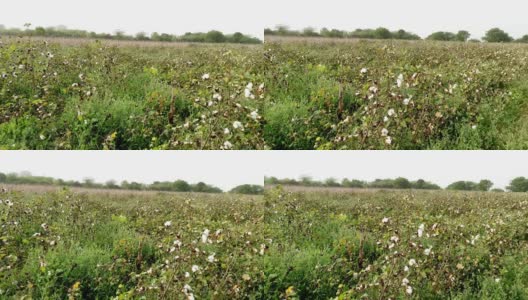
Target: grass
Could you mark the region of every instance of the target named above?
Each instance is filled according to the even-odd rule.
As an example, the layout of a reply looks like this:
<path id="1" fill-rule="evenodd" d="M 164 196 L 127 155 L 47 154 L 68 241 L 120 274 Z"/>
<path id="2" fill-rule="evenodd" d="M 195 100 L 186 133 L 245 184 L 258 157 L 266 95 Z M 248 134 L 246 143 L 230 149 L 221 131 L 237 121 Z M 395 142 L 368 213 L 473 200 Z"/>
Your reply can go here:
<path id="1" fill-rule="evenodd" d="M 265 103 L 265 138 L 272 149 L 465 149 L 525 149 L 526 83 L 528 67 L 524 59 L 528 50 L 527 46 L 514 44 L 510 45 L 436 42 L 345 40 L 271 38 L 266 43 L 268 63 L 267 75 L 271 101 Z"/>
<path id="2" fill-rule="evenodd" d="M 2 220 L 0 250 L 0 297 L 10 299 L 25 297 L 53 299 L 109 298 L 124 299 L 158 298 L 165 299 L 198 298 L 233 299 L 327 299 L 391 298 L 524 299 L 528 296 L 527 242 L 526 219 L 528 206 L 523 194 L 432 191 L 335 191 L 331 189 L 287 190 L 274 187 L 261 196 L 160 193 L 103 193 L 65 190 L 47 191 L 34 190 L 12 191 L 0 195 L 0 216 Z"/>
<path id="3" fill-rule="evenodd" d="M 29 39 L 8 39 L 0 45 L 0 107 L 0 149 L 217 149 L 221 148 L 246 149 L 259 149 L 266 148 L 261 132 L 261 114 L 264 95 L 261 50 L 260 46 L 224 45 L 204 45 L 188 44 L 175 47 L 148 43 L 145 47 L 133 43 L 113 44 L 99 42 L 67 43 Z M 241 122 L 244 130 L 232 128 L 235 121 Z"/>

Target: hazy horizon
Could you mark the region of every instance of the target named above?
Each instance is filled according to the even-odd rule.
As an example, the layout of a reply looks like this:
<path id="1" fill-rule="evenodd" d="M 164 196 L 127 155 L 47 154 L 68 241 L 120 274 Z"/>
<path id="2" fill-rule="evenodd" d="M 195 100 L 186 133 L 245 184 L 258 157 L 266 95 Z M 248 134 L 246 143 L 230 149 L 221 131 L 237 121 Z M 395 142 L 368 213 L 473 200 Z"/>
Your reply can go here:
<path id="1" fill-rule="evenodd" d="M 28 0 L 24 1 L 11 1 L 4 3 L 0 12 L 0 24 L 8 27 L 23 28 L 24 23 L 30 23 L 35 26 L 54 27 L 62 25 L 68 28 L 105 33 L 112 33 L 119 29 L 127 34 L 135 34 L 141 32 L 145 32 L 149 34 L 153 32 L 181 35 L 187 32 L 206 32 L 212 30 L 218 30 L 228 34 L 238 32 L 262 39 L 264 23 L 250 13 L 247 13 L 247 2 L 241 0 L 219 1 L 210 0 L 175 2 L 167 0 L 152 0 L 148 2 L 116 0 L 112 1 L 94 0 L 87 4 L 83 1 L 77 0 L 51 0 L 45 1 Z"/>
<path id="2" fill-rule="evenodd" d="M 273 28 L 278 25 L 286 25 L 292 29 L 299 30 L 307 27 L 335 29 L 350 31 L 357 29 L 384 27 L 393 31 L 401 29 L 417 34 L 424 38 L 433 32 L 442 31 L 456 32 L 460 30 L 467 30 L 472 34 L 472 38 L 482 38 L 488 29 L 499 27 L 517 39 L 528 33 L 528 19 L 524 16 L 528 4 L 514 0 L 504 0 L 499 4 L 495 1 L 461 1 L 449 0 L 432 2 L 428 1 L 410 0 L 393 1 L 387 0 L 375 0 L 367 2 L 353 2 L 342 0 L 329 0 L 322 2 L 307 2 L 271 0 L 268 7 L 280 7 L 266 18 L 266 28 Z"/>
<path id="3" fill-rule="evenodd" d="M 280 163 L 273 163 L 277 159 L 269 158 L 272 162 L 268 163 L 264 169 L 265 177 L 290 178 L 298 179 L 302 176 L 309 176 L 315 180 L 322 180 L 332 177 L 340 181 L 345 178 L 369 181 L 380 179 L 403 177 L 413 181 L 421 179 L 435 183 L 444 188 L 451 183 L 458 181 L 479 181 L 483 179 L 490 179 L 494 184 L 494 188 L 505 188 L 513 178 L 523 176 L 528 178 L 528 152 L 518 151 L 330 151 L 316 152 L 303 151 L 283 152 Z"/>
<path id="4" fill-rule="evenodd" d="M 35 176 L 45 176 L 59 179 L 81 181 L 85 178 L 90 178 L 99 183 L 103 183 L 109 180 L 136 182 L 149 184 L 155 181 L 174 181 L 180 179 L 191 183 L 204 182 L 218 187 L 225 191 L 242 184 L 250 184 L 263 185 L 263 176 L 261 170 L 253 168 L 251 164 L 255 156 L 248 152 L 244 153 L 213 151 L 204 152 L 198 151 L 113 151 L 109 152 L 97 151 L 3 151 L 0 155 L 0 172 L 4 173 L 21 172 L 26 171 Z"/>

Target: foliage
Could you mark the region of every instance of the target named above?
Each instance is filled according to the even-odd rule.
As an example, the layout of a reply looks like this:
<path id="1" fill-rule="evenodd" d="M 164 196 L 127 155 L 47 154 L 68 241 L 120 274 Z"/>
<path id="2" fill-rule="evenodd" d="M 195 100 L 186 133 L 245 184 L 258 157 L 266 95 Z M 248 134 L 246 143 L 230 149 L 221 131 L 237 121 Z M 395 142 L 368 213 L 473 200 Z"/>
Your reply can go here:
<path id="1" fill-rule="evenodd" d="M 331 178 L 321 181 L 313 180 L 312 178 L 304 176 L 299 180 L 289 178 L 279 179 L 275 177 L 265 177 L 264 181 L 266 185 L 283 185 L 300 186 L 323 187 L 336 187 L 359 188 L 390 189 L 419 189 L 434 190 L 441 189 L 439 186 L 433 183 L 427 182 L 422 179 L 415 181 L 409 181 L 408 179 L 401 177 L 394 179 L 377 179 L 371 182 L 354 179 L 343 178 L 340 184 L 335 178 Z"/>
<path id="2" fill-rule="evenodd" d="M 527 48 L 517 45 L 416 42 L 390 41 L 330 42 L 317 40 L 307 41 L 293 39 L 273 40 L 266 44 L 267 73 L 270 101 L 265 103 L 263 117 L 266 122 L 263 128 L 265 139 L 272 149 L 366 150 L 375 149 L 451 149 L 525 149 L 528 145 L 513 136 L 524 133 L 525 129 L 518 130 L 519 122 L 526 123 L 526 102 L 521 100 L 528 96 L 528 90 L 525 83 L 528 73 Z"/>
<path id="3" fill-rule="evenodd" d="M 263 62 L 260 48 L 253 46 L 220 46 L 198 45 L 179 47 L 149 47 L 115 46 L 111 47 L 99 42 L 70 46 L 39 41 L 8 39 L 0 45 L 0 142 L 0 149 L 257 149 L 267 149 L 262 136 L 262 119 L 260 115 L 265 97 L 263 79 Z"/>
<path id="4" fill-rule="evenodd" d="M 21 36 L 38 37 L 52 37 L 75 38 L 87 38 L 98 39 L 119 40 L 156 41 L 167 42 L 187 42 L 210 43 L 229 43 L 252 44 L 259 44 L 263 42 L 258 39 L 238 32 L 231 34 L 225 34 L 216 30 L 212 30 L 206 33 L 197 32 L 193 33 L 189 32 L 180 36 L 171 34 L 154 32 L 149 37 L 145 32 L 140 32 L 134 35 L 127 35 L 123 32 L 118 30 L 112 34 L 104 33 L 89 32 L 84 30 L 68 29 L 63 26 L 45 28 L 40 26 L 33 29 L 27 28 L 23 30 L 16 28 L 7 28 L 0 26 L 0 35 L 23 37 Z"/>
<path id="5" fill-rule="evenodd" d="M 108 181 L 104 184 L 95 182 L 90 178 L 86 178 L 83 182 L 72 180 L 66 181 L 62 179 L 56 179 L 51 177 L 39 176 L 34 176 L 27 172 L 23 172 L 19 174 L 15 173 L 11 173 L 5 174 L 0 171 L 0 183 L 13 184 L 44 185 L 53 185 L 65 187 L 78 187 L 104 189 L 146 190 L 161 191 L 184 192 L 220 193 L 222 193 L 221 189 L 217 187 L 201 182 L 194 184 L 190 184 L 183 180 L 177 180 L 173 182 L 161 182 L 157 181 L 151 184 L 124 181 L 118 184 L 113 180 Z"/>
<path id="6" fill-rule="evenodd" d="M 253 195 L 259 195 L 264 193 L 264 190 L 262 186 L 258 185 L 243 184 L 245 185 L 241 185 L 237 186 L 230 190 L 230 193 L 242 194 Z"/>
<path id="7" fill-rule="evenodd" d="M 502 30 L 498 28 L 493 28 L 486 32 L 486 36 L 482 39 L 488 42 L 497 43 L 509 42 L 513 41 L 513 38 L 508 34 Z"/>

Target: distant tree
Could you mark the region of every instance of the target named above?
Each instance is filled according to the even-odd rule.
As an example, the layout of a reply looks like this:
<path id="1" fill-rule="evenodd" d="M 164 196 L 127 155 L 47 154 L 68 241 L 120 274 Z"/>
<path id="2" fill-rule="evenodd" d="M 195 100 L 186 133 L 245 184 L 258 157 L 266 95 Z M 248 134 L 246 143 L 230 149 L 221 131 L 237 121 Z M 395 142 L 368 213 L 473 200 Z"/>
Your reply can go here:
<path id="1" fill-rule="evenodd" d="M 408 179 L 401 177 L 394 179 L 394 188 L 401 189 L 409 189 L 411 188 L 411 184 Z"/>
<path id="2" fill-rule="evenodd" d="M 277 25 L 275 30 L 277 34 L 282 35 L 288 35 L 289 33 L 289 27 L 285 25 Z"/>
<path id="3" fill-rule="evenodd" d="M 0 183 L 6 183 L 7 181 L 7 175 L 3 173 L 0 172 Z"/>
<path id="4" fill-rule="evenodd" d="M 135 39 L 141 41 L 149 40 L 149 38 L 145 32 L 140 32 L 135 35 Z"/>
<path id="5" fill-rule="evenodd" d="M 308 27 L 303 29 L 302 34 L 303 36 L 312 37 L 317 36 L 319 35 L 313 27 Z"/>
<path id="6" fill-rule="evenodd" d="M 243 33 L 237 32 L 233 34 L 232 38 L 232 42 L 237 43 L 241 43 L 243 41 L 244 37 Z"/>
<path id="7" fill-rule="evenodd" d="M 462 30 L 460 30 L 456 35 L 456 40 L 458 41 L 465 42 L 469 39 L 471 35 L 468 31 Z"/>
<path id="8" fill-rule="evenodd" d="M 35 35 L 40 36 L 44 36 L 46 35 L 46 31 L 45 28 L 41 27 L 36 27 L 35 30 Z"/>
<path id="9" fill-rule="evenodd" d="M 159 33 L 155 32 L 151 33 L 151 37 L 150 35 L 151 40 L 155 41 L 159 41 L 160 40 L 160 36 Z"/>
<path id="10" fill-rule="evenodd" d="M 172 184 L 175 190 L 178 191 L 183 192 L 187 192 L 191 191 L 191 185 L 186 182 L 187 181 L 181 180 L 177 180 Z"/>
<path id="11" fill-rule="evenodd" d="M 226 41 L 226 38 L 222 32 L 214 30 L 207 32 L 206 37 L 206 42 L 215 43 L 222 43 Z"/>
<path id="12" fill-rule="evenodd" d="M 392 34 L 391 33 L 388 29 L 381 27 L 379 28 L 377 28 L 374 33 L 374 38 L 379 39 L 388 39 L 392 38 Z"/>
<path id="13" fill-rule="evenodd" d="M 451 184 L 446 188 L 449 190 L 469 191 L 473 191 L 478 189 L 477 188 L 478 184 L 473 182 L 467 181 L 458 181 Z"/>
<path id="14" fill-rule="evenodd" d="M 107 188 L 112 189 L 118 189 L 119 187 L 116 182 L 115 180 L 108 180 L 105 184 L 104 186 Z"/>
<path id="15" fill-rule="evenodd" d="M 495 192 L 502 192 L 500 193 L 504 192 L 504 190 L 499 188 L 495 188 L 490 191 Z"/>
<path id="16" fill-rule="evenodd" d="M 517 42 L 524 43 L 528 43 L 528 35 L 524 35 L 524 36 L 517 40 Z"/>
<path id="17" fill-rule="evenodd" d="M 324 183 L 326 185 L 324 186 L 331 187 L 339 187 L 340 185 L 335 178 L 327 178 Z"/>
<path id="18" fill-rule="evenodd" d="M 265 184 L 274 185 L 278 184 L 280 183 L 279 179 L 278 179 L 275 177 L 265 177 Z"/>
<path id="19" fill-rule="evenodd" d="M 256 195 L 263 194 L 264 190 L 263 186 L 257 185 L 243 184 L 245 185 L 240 185 L 230 190 L 230 193 L 245 194 L 252 195 Z"/>
<path id="20" fill-rule="evenodd" d="M 427 37 L 427 40 L 444 41 L 453 41 L 457 38 L 455 34 L 450 32 L 435 32 L 433 33 Z"/>
<path id="21" fill-rule="evenodd" d="M 515 192 L 528 192 L 528 179 L 524 177 L 517 177 L 511 181 L 509 186 L 506 188 L 510 191 Z"/>
<path id="22" fill-rule="evenodd" d="M 83 185 L 86 187 L 93 187 L 95 183 L 93 179 L 91 178 L 84 178 L 83 181 Z"/>
<path id="23" fill-rule="evenodd" d="M 493 28 L 488 31 L 483 39 L 484 40 L 491 43 L 505 43 L 510 42 L 514 39 L 510 36 L 504 31 L 498 28 Z"/>
<path id="24" fill-rule="evenodd" d="M 490 190 L 493 185 L 493 182 L 489 180 L 485 179 L 479 182 L 477 186 L 477 189 L 481 191 L 486 191 L 486 192 Z"/>
<path id="25" fill-rule="evenodd" d="M 121 40 L 125 39 L 125 32 L 121 30 L 116 30 L 114 33 L 114 37 L 119 40 Z"/>
<path id="26" fill-rule="evenodd" d="M 467 42 L 474 43 L 480 43 L 482 42 L 478 39 L 471 39 Z"/>
<path id="27" fill-rule="evenodd" d="M 343 187 L 356 188 L 364 188 L 365 186 L 365 182 L 358 180 L 354 180 L 356 179 L 351 180 L 344 178 L 346 179 L 343 179 L 341 184 Z"/>
<path id="28" fill-rule="evenodd" d="M 303 185 L 310 186 L 314 184 L 313 179 L 309 176 L 304 175 L 300 177 L 300 181 Z"/>

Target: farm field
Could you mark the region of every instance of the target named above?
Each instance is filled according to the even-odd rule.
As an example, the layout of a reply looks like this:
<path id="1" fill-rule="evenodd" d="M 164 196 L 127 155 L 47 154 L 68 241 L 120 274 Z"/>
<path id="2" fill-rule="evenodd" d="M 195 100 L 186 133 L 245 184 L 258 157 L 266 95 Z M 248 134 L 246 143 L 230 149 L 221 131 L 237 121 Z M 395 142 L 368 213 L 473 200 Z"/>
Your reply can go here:
<path id="1" fill-rule="evenodd" d="M 262 133 L 262 108 L 265 100 L 262 45 L 200 44 L 120 41 L 102 42 L 78 39 L 65 39 L 9 38 L 0 38 L 0 149 L 262 149 L 266 148 Z"/>
<path id="2" fill-rule="evenodd" d="M 408 41 L 381 41 L 371 40 L 285 37 L 266 36 L 265 53 L 269 93 L 264 110 L 264 138 L 270 148 L 277 149 L 528 149 L 528 47 L 521 44 L 508 44 Z"/>
<path id="3" fill-rule="evenodd" d="M 322 299 L 334 297 L 341 299 L 525 299 L 528 295 L 528 273 L 526 252 L 528 245 L 526 220 L 528 205 L 525 194 L 433 191 L 389 191 L 367 192 L 329 188 L 316 190 L 309 188 L 302 192 L 297 186 L 294 193 L 288 187 L 268 190 L 268 201 L 273 205 L 288 206 L 288 224 L 292 231 L 292 241 L 298 248 L 306 269 L 303 274 L 295 264 L 295 259 L 290 259 L 293 272 L 297 271 L 299 280 L 287 283 L 295 287 L 297 295 L 304 299 Z M 307 271 L 315 268 L 323 271 L 311 274 Z M 310 263 L 318 267 L 309 268 Z"/>
<path id="4" fill-rule="evenodd" d="M 157 193 L 92 193 L 58 189 L 54 191 L 8 191 L 1 194 L 0 214 L 2 221 L 0 247 L 0 297 L 8 299 L 29 298 L 64 299 L 98 298 L 103 299 L 330 299 L 446 298 L 461 299 L 525 299 L 528 295 L 527 215 L 528 203 L 524 194 L 430 191 L 374 191 L 370 192 L 314 189 L 292 191 L 278 187 L 269 189 L 264 197 L 227 194 Z"/>

